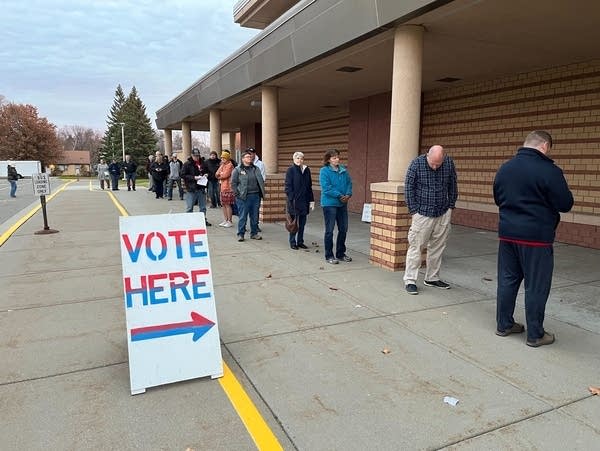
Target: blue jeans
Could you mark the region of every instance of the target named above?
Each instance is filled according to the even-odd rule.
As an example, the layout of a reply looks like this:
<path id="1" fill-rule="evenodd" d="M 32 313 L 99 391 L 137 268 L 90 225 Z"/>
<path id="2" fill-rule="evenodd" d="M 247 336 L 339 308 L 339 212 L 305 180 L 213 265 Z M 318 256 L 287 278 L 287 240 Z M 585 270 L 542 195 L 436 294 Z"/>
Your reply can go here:
<path id="1" fill-rule="evenodd" d="M 9 180 L 11 186 L 10 191 L 10 197 L 16 197 L 17 183 L 17 181 L 13 180 Z"/>
<path id="2" fill-rule="evenodd" d="M 186 212 L 193 212 L 194 205 L 198 205 L 198 210 L 206 215 L 206 194 L 205 190 L 198 190 L 191 192 L 187 192 L 185 195 L 186 207 Z"/>
<path id="3" fill-rule="evenodd" d="M 330 259 L 335 257 L 340 259 L 345 255 L 346 251 L 345 243 L 348 226 L 348 217 L 347 204 L 340 207 L 322 207 L 325 225 L 324 243 L 325 249 L 325 259 Z M 334 227 L 337 222 L 338 233 L 336 241 L 336 250 L 334 256 L 333 249 L 333 235 Z"/>
<path id="4" fill-rule="evenodd" d="M 208 196 L 213 207 L 221 206 L 220 197 L 220 186 L 218 180 L 208 180 Z"/>
<path id="5" fill-rule="evenodd" d="M 168 182 L 168 186 L 167 195 L 168 199 L 172 199 L 173 189 L 174 184 L 176 183 L 178 187 L 179 195 L 180 198 L 183 199 L 184 191 L 183 191 L 181 179 L 169 179 Z"/>
<path id="6" fill-rule="evenodd" d="M 304 229 L 307 221 L 307 215 L 298 215 L 298 229 L 295 234 L 289 233 L 289 241 L 290 245 L 299 245 L 304 243 L 304 239 L 303 237 L 304 233 Z M 293 221 L 295 219 L 295 215 L 290 215 Z"/>
<path id="7" fill-rule="evenodd" d="M 522 281 L 524 280 L 525 298 L 525 311 L 527 327 L 527 338 L 532 341 L 543 337 L 544 333 L 543 325 L 546 305 L 551 286 L 553 269 L 553 246 L 535 247 L 500 241 L 498 255 L 497 319 L 497 330 L 502 331 L 510 329 L 514 323 L 514 313 L 517 294 Z"/>
<path id="8" fill-rule="evenodd" d="M 250 221 L 250 234 L 253 236 L 258 234 L 258 228 L 260 205 L 260 196 L 257 192 L 256 194 L 248 194 L 245 200 L 236 199 L 239 211 L 238 232 L 238 236 L 244 236 L 246 227 L 247 218 L 249 215 Z"/>
<path id="9" fill-rule="evenodd" d="M 126 178 L 128 190 L 132 189 L 135 190 L 136 173 L 126 173 Z"/>

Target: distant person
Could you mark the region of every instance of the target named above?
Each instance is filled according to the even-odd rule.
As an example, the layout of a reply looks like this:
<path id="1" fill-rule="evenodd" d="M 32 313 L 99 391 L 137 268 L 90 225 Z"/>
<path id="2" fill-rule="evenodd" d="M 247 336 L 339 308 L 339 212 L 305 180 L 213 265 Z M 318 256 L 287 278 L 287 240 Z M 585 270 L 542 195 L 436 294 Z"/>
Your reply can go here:
<path id="1" fill-rule="evenodd" d="M 168 162 L 164 160 L 162 154 L 158 154 L 155 160 L 151 166 L 151 173 L 153 178 L 155 194 L 155 199 L 164 199 L 164 192 L 165 182 L 169 174 L 169 167 Z"/>
<path id="2" fill-rule="evenodd" d="M 17 171 L 15 166 L 8 164 L 7 167 L 7 179 L 9 182 L 11 187 L 10 190 L 10 197 L 14 198 L 16 197 L 17 183 L 18 179 L 23 177 L 17 172 Z"/>
<path id="3" fill-rule="evenodd" d="M 194 205 L 197 205 L 200 212 L 204 213 L 206 226 L 212 225 L 206 217 L 206 187 L 208 183 L 207 172 L 201 161 L 201 155 L 199 149 L 194 148 L 189 158 L 183 165 L 181 176 L 185 184 L 186 190 L 185 196 L 186 204 L 186 212 L 193 212 Z"/>
<path id="4" fill-rule="evenodd" d="M 220 184 L 220 201 L 222 206 L 224 221 L 219 224 L 219 226 L 227 228 L 232 227 L 233 223 L 232 221 L 233 213 L 232 207 L 235 201 L 235 196 L 232 190 L 231 183 L 231 178 L 234 168 L 229 151 L 225 150 L 221 151 L 220 165 L 215 175 L 216 179 L 218 179 Z"/>
<path id="5" fill-rule="evenodd" d="M 118 182 L 121 174 L 121 167 L 119 163 L 113 158 L 108 168 L 111 180 L 112 190 L 119 190 L 118 186 Z"/>
<path id="6" fill-rule="evenodd" d="M 109 175 L 108 166 L 105 160 L 100 158 L 100 162 L 97 167 L 98 177 L 99 182 L 100 186 L 101 189 L 104 190 L 104 186 L 106 181 L 107 189 L 110 189 Z"/>
<path id="7" fill-rule="evenodd" d="M 179 196 L 180 200 L 183 200 L 184 192 L 182 185 L 181 176 L 181 171 L 183 166 L 183 162 L 179 159 L 176 153 L 173 153 L 169 162 L 169 171 L 167 193 L 167 198 L 169 201 L 172 200 L 173 190 L 175 183 L 178 188 Z"/>
<path id="8" fill-rule="evenodd" d="M 208 196 L 210 203 L 210 208 L 214 208 L 221 207 L 221 203 L 219 195 L 220 191 L 219 181 L 216 177 L 216 173 L 219 168 L 221 161 L 218 157 L 216 151 L 211 151 L 208 159 L 204 163 L 207 169 L 208 173 Z"/>
<path id="9" fill-rule="evenodd" d="M 138 166 L 136 162 L 132 159 L 130 155 L 125 155 L 125 161 L 123 167 L 125 174 L 127 185 L 128 191 L 136 190 L 135 186 L 137 174 L 137 168 Z"/>
<path id="10" fill-rule="evenodd" d="M 78 181 L 79 181 L 80 175 L 80 167 L 76 167 L 75 169 L 75 173 L 77 180 Z"/>
<path id="11" fill-rule="evenodd" d="M 560 212 L 566 213 L 571 210 L 574 200 L 562 171 L 548 155 L 552 147 L 552 136 L 544 131 L 534 131 L 529 134 L 515 156 L 501 166 L 496 174 L 493 186 L 494 201 L 499 208 L 499 233 L 497 307 L 497 336 L 506 336 L 524 331 L 524 326 L 514 321 L 513 317 L 517 295 L 521 282 L 525 280 L 525 312 L 527 327 L 527 345 L 533 347 L 552 344 L 555 340 L 555 335 L 546 331 L 543 326 L 546 305 L 551 286 L 554 262 L 553 247 L 556 229 L 560 221 Z"/>
<path id="12" fill-rule="evenodd" d="M 321 202 L 325 225 L 324 242 L 326 262 L 337 265 L 340 261 L 351 262 L 352 258 L 346 254 L 346 247 L 345 242 L 348 229 L 348 202 L 352 196 L 352 180 L 346 167 L 340 163 L 340 152 L 335 149 L 329 149 L 323 157 L 323 166 L 320 170 Z M 333 249 L 333 236 L 336 223 L 338 231 L 337 235 L 335 253 Z"/>
<path id="13" fill-rule="evenodd" d="M 439 275 L 443 252 L 446 246 L 451 224 L 451 210 L 454 209 L 458 194 L 456 170 L 453 160 L 445 154 L 443 147 L 439 145 L 433 145 L 426 154 L 418 156 L 410 164 L 407 171 L 405 181 L 405 198 L 408 211 L 412 216 L 412 220 L 408 235 L 408 245 L 405 268 L 404 281 L 406 291 L 412 295 L 418 295 L 418 289 L 416 283 L 420 266 L 422 262 L 422 249 L 427 249 L 425 278 L 424 285 L 445 289 L 449 289 L 450 285 L 440 279 Z"/>
<path id="14" fill-rule="evenodd" d="M 304 243 L 304 231 L 307 220 L 307 216 L 310 210 L 314 209 L 314 196 L 312 188 L 312 180 L 310 168 L 304 164 L 304 154 L 296 151 L 293 155 L 293 164 L 287 169 L 285 179 L 285 191 L 287 198 L 287 211 L 293 220 L 297 220 L 298 230 L 294 233 L 289 233 L 289 243 L 292 250 L 305 249 L 309 248 Z"/>
<path id="15" fill-rule="evenodd" d="M 151 171 L 151 167 L 155 159 L 155 155 L 149 155 L 146 164 L 146 171 L 149 183 L 148 187 L 148 191 L 154 192 L 154 183 Z"/>
<path id="16" fill-rule="evenodd" d="M 265 198 L 265 190 L 264 181 L 260 169 L 253 164 L 254 157 L 253 152 L 246 150 L 242 156 L 242 161 L 240 165 L 234 169 L 231 181 L 231 186 L 238 203 L 239 214 L 238 229 L 237 234 L 239 243 L 245 241 L 246 221 L 250 218 L 250 239 L 259 240 L 263 239 L 259 233 L 258 226 L 260 206 L 261 199 Z"/>

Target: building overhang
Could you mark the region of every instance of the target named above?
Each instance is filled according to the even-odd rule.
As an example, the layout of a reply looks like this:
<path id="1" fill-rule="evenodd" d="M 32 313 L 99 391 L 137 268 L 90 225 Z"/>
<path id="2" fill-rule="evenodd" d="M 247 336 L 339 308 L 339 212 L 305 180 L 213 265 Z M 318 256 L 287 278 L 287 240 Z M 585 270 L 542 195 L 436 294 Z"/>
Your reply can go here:
<path id="1" fill-rule="evenodd" d="M 234 6 L 233 12 L 234 22 L 239 24 L 244 27 L 262 29 L 266 28 L 270 24 L 282 15 L 286 11 L 296 4 L 300 0 L 240 0 Z"/>
<path id="2" fill-rule="evenodd" d="M 180 129 L 183 121 L 191 122 L 193 130 L 208 130 L 208 111 L 213 108 L 222 109 L 222 127 L 224 131 L 235 131 L 248 124 L 260 122 L 260 87 L 264 85 L 279 86 L 279 117 L 282 121 L 330 111 L 347 111 L 349 101 L 391 90 L 394 27 L 403 24 L 421 25 L 425 28 L 424 41 L 422 90 L 427 91 L 476 80 L 492 79 L 507 75 L 598 58 L 597 44 L 600 40 L 600 2 L 589 0 L 580 1 L 576 8 L 568 0 L 531 0 L 525 5 L 520 0 L 417 0 L 405 1 L 389 0 L 351 1 L 304 0 L 300 2 L 243 47 L 158 111 L 156 122 L 158 129 Z M 345 67 L 361 68 L 353 72 L 338 70 Z"/>

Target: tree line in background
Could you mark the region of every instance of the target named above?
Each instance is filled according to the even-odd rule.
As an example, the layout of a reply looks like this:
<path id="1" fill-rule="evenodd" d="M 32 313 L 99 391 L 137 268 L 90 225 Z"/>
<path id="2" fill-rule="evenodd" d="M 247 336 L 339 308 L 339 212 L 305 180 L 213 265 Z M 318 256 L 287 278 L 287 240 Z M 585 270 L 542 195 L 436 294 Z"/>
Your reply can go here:
<path id="1" fill-rule="evenodd" d="M 107 128 L 103 135 L 100 131 L 78 125 L 65 126 L 57 130 L 56 126 L 43 117 L 39 117 L 35 105 L 9 103 L 4 96 L 0 94 L 0 160 L 38 160 L 47 165 L 61 163 L 61 151 L 80 150 L 89 151 L 91 166 L 95 167 L 101 159 L 122 161 L 123 143 L 126 153 L 137 161 L 142 172 L 148 157 L 158 150 L 165 153 L 164 132 L 153 129 L 144 104 L 141 100 L 134 85 L 127 97 L 119 84 L 115 92 L 115 97 L 107 118 Z M 208 133 L 193 133 L 192 138 L 192 147 L 199 148 L 207 157 L 209 152 Z M 172 131 L 172 147 L 174 151 L 182 150 L 182 136 L 180 131 Z"/>

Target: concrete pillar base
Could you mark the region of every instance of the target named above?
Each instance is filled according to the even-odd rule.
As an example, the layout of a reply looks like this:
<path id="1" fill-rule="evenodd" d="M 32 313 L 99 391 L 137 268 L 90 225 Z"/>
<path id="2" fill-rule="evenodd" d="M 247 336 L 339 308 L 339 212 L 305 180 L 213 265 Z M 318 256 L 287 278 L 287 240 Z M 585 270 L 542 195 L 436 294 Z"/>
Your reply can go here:
<path id="1" fill-rule="evenodd" d="M 285 192 L 285 174 L 268 174 L 265 184 L 266 194 L 266 199 L 263 200 L 260 213 L 260 221 L 266 223 L 280 222 L 285 221 L 286 200 L 287 198 Z"/>
<path id="2" fill-rule="evenodd" d="M 370 249 L 370 262 L 376 266 L 393 271 L 399 271 L 404 270 L 408 245 L 407 237 L 411 222 L 411 216 L 408 212 L 404 198 L 404 184 L 397 182 L 381 182 L 371 184 L 372 205 L 371 210 Z"/>

